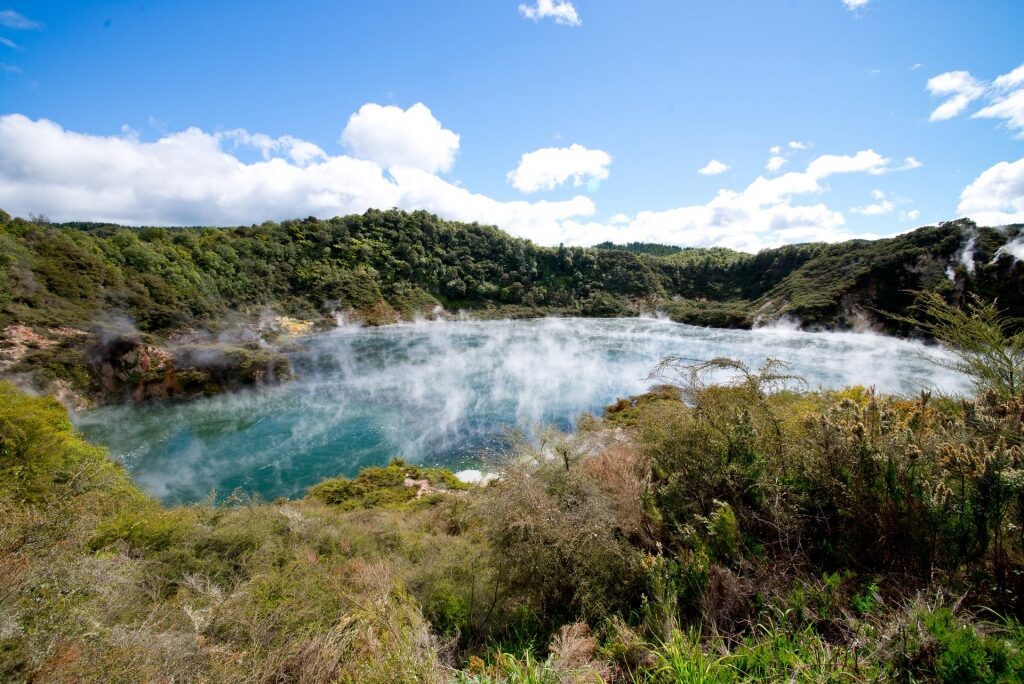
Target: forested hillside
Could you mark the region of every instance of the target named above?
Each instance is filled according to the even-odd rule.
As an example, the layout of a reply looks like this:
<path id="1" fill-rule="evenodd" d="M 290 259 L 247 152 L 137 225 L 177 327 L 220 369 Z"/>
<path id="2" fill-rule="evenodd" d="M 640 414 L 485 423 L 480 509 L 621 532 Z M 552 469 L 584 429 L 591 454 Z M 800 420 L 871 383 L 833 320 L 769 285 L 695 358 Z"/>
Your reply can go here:
<path id="1" fill-rule="evenodd" d="M 750 255 L 720 248 L 684 249 L 642 244 L 548 248 L 511 236 L 494 227 L 445 221 L 426 212 L 374 211 L 321 221 L 313 218 L 234 228 L 137 228 L 85 223 L 54 224 L 0 215 L 0 349 L 0 369 L 10 373 L 47 373 L 89 395 L 124 396 L 126 389 L 143 396 L 216 391 L 228 385 L 288 373 L 284 364 L 261 342 L 274 342 L 279 333 L 334 325 L 338 315 L 370 324 L 461 312 L 490 317 L 547 315 L 617 316 L 660 311 L 681 322 L 720 327 L 746 327 L 788 316 L 809 327 L 843 328 L 870 325 L 896 333 L 907 332 L 885 314 L 905 312 L 919 290 L 938 291 L 955 303 L 971 292 L 993 299 L 1013 315 L 1024 313 L 1024 268 L 1002 245 L 1019 238 L 1021 227 L 985 228 L 964 220 L 927 227 L 886 240 L 784 246 Z M 168 349 L 168 341 L 185 340 L 193 348 L 212 339 L 222 348 L 217 369 L 196 362 L 197 355 Z M 181 371 L 168 380 L 167 369 Z"/>

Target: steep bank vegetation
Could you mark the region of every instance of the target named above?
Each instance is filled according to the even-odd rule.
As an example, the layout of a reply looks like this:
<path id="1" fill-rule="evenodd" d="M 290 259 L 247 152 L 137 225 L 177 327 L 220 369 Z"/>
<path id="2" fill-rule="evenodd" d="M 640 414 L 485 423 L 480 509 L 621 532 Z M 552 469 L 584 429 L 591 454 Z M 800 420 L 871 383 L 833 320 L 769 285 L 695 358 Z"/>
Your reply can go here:
<path id="1" fill-rule="evenodd" d="M 809 326 L 850 327 L 869 323 L 900 334 L 910 329 L 884 313 L 903 313 L 915 302 L 911 291 L 933 291 L 956 303 L 969 293 L 995 298 L 1014 316 L 1024 312 L 1024 267 L 1001 247 L 1020 234 L 1020 226 L 995 230 L 958 220 L 884 240 L 786 246 L 750 255 L 723 249 L 682 249 L 643 244 L 546 248 L 510 236 L 493 227 L 447 222 L 425 212 L 370 211 L 360 216 L 297 220 L 235 228 L 133 228 L 96 224 L 53 224 L 16 219 L 0 211 L 0 373 L 33 376 L 37 385 L 96 401 L 194 396 L 288 376 L 287 361 L 278 353 L 289 334 L 334 325 L 338 314 L 373 325 L 456 310 L 489 317 L 547 315 L 620 316 L 660 310 L 679 321 L 718 327 L 747 327 L 788 315 Z"/>
<path id="2" fill-rule="evenodd" d="M 136 490 L 120 467 L 75 435 L 59 404 L 0 385 L 0 661 L 0 678 L 13 681 L 496 682 L 703 682 L 778 681 L 1011 682 L 1024 680 L 1024 397 L 1003 392 L 990 374 L 980 373 L 977 398 L 883 396 L 864 388 L 808 392 L 776 361 L 754 370 L 724 358 L 686 367 L 670 359 L 659 369 L 664 385 L 581 420 L 576 435 L 548 434 L 539 444 L 519 446 L 501 465 L 504 477 L 488 486 L 465 488 L 445 472 L 398 463 L 316 485 L 303 500 L 262 503 L 237 495 L 224 502 L 165 509 Z M 922 312 L 932 322 L 949 309 L 938 303 Z M 985 311 L 973 310 L 969 322 L 985 323 Z M 985 339 L 981 324 L 964 341 Z"/>

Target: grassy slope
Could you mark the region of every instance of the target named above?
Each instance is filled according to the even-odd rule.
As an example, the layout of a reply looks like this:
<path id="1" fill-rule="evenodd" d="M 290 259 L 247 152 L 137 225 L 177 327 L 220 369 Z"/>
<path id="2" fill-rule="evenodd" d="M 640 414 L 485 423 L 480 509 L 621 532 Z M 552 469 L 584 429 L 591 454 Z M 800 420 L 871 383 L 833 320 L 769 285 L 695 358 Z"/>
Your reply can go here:
<path id="1" fill-rule="evenodd" d="M 677 390 L 666 389 L 615 405 L 604 419 L 586 419 L 578 437 L 552 437 L 543 452 L 521 451 L 499 485 L 464 490 L 445 472 L 395 463 L 350 480 L 326 480 L 305 499 L 267 504 L 236 497 L 224 504 L 165 509 L 136 490 L 102 450 L 80 441 L 55 401 L 28 397 L 0 383 L 0 661 L 0 680 L 37 681 L 414 682 L 711 681 L 1023 681 L 1024 631 L 1013 617 L 1021 614 L 1024 495 L 1020 478 L 1023 404 L 892 399 L 856 389 L 835 393 L 760 392 L 757 375 L 750 385 L 697 387 L 684 405 Z M 448 490 L 417 497 L 406 476 Z"/>

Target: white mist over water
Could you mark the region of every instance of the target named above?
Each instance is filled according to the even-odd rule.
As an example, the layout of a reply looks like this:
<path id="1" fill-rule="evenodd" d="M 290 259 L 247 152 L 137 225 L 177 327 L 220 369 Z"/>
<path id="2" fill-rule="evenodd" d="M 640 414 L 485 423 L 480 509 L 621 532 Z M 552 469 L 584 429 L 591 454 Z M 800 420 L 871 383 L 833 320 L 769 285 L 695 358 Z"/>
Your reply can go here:
<path id="1" fill-rule="evenodd" d="M 650 372 L 663 357 L 673 355 L 696 361 L 722 356 L 739 359 L 756 368 L 769 356 L 784 361 L 811 386 L 838 387 L 851 384 L 873 385 L 882 391 L 909 394 L 924 388 L 957 393 L 969 388 L 964 377 L 938 368 L 921 359 L 922 345 L 873 334 L 800 332 L 782 327 L 749 331 L 696 328 L 663 320 L 635 319 L 545 319 L 522 321 L 425 322 L 371 329 L 345 328 L 304 339 L 305 349 L 291 357 L 300 379 L 287 384 L 176 404 L 108 407 L 76 415 L 76 424 L 89 437 L 108 446 L 146 490 L 170 503 L 199 500 L 215 489 L 223 495 L 237 488 L 268 498 L 301 495 L 308 486 L 328 476 L 354 474 L 363 466 L 384 464 L 392 456 L 459 469 L 477 466 L 481 448 L 500 448 L 507 428 L 531 429 L 547 423 L 568 429 L 582 412 L 596 412 L 617 399 L 646 391 Z"/>

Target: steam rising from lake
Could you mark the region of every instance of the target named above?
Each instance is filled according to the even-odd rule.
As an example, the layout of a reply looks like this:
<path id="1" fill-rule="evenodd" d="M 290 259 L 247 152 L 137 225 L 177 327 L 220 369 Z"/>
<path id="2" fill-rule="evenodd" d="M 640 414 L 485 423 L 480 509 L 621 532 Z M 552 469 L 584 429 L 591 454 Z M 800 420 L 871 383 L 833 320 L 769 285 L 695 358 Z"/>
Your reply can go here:
<path id="1" fill-rule="evenodd" d="M 429 322 L 372 329 L 346 328 L 304 339 L 305 350 L 292 357 L 301 379 L 287 384 L 183 403 L 143 407 L 109 407 L 76 415 L 77 426 L 90 438 L 108 446 L 146 490 L 170 504 L 204 499 L 214 488 L 221 496 L 237 488 L 269 498 L 302 495 L 306 488 L 325 477 L 354 474 L 364 466 L 382 464 L 397 454 L 412 461 L 461 469 L 479 464 L 480 449 L 499 448 L 508 427 L 530 429 L 545 423 L 568 429 L 584 411 L 595 412 L 618 398 L 641 393 L 652 383 L 646 379 L 659 360 L 669 354 L 699 360 L 722 356 L 738 358 L 755 367 L 771 356 L 785 361 L 812 386 L 838 387 L 850 384 L 873 385 L 883 391 L 910 394 L 924 387 L 952 392 L 967 390 L 963 377 L 938 369 L 919 357 L 921 345 L 877 335 L 845 333 L 807 333 L 779 328 L 750 331 L 705 329 L 652 319 L 546 319 L 525 321 Z"/>

